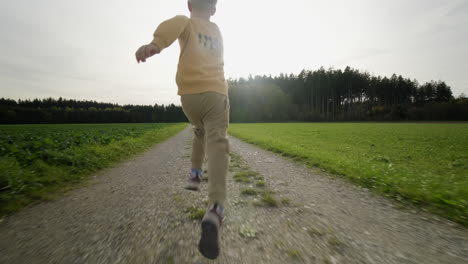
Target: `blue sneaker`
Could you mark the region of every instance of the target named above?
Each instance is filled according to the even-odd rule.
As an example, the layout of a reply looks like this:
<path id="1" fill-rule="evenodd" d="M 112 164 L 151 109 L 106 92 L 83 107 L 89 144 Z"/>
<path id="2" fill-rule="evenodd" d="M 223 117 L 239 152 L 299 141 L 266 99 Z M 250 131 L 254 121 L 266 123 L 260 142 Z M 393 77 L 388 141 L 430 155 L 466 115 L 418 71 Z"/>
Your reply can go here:
<path id="1" fill-rule="evenodd" d="M 223 220 L 223 208 L 215 203 L 205 214 L 202 220 L 201 227 L 202 229 L 201 238 L 199 242 L 199 250 L 203 256 L 209 259 L 216 259 L 219 255 L 220 251 L 219 230 L 222 224 Z"/>
<path id="2" fill-rule="evenodd" d="M 200 185 L 203 174 L 202 170 L 200 169 L 192 169 L 186 186 L 185 189 L 189 190 L 198 191 L 199 189 L 199 185 Z"/>

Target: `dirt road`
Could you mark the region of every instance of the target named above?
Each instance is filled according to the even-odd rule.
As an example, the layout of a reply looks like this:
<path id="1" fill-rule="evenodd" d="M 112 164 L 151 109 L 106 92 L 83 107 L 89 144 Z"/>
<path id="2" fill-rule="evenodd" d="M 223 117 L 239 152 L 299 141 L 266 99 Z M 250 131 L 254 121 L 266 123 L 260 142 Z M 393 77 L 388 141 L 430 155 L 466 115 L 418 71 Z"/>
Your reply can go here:
<path id="1" fill-rule="evenodd" d="M 199 193 L 183 190 L 189 166 L 190 132 L 189 128 L 176 136 L 144 153 L 125 162 L 117 167 L 98 174 L 89 186 L 72 191 L 56 201 L 46 202 L 26 209 L 0 221 L 0 263 L 246 263 L 380 263 L 438 263 L 468 263 L 468 230 L 450 222 L 414 209 L 401 209 L 398 204 L 347 183 L 337 178 L 318 173 L 284 158 L 231 138 L 231 149 L 234 154 L 228 183 L 229 195 L 229 204 L 226 210 L 227 218 L 222 230 L 222 253 L 216 261 L 208 261 L 198 253 L 197 246 L 200 231 L 198 221 L 190 219 L 190 208 L 204 208 L 206 200 L 206 182 Z M 249 183 L 240 183 L 233 180 L 232 174 L 248 170 L 257 171 L 264 179 L 267 185 L 261 189 L 273 191 L 279 207 L 258 206 L 258 197 L 240 194 L 243 188 L 249 187 Z"/>

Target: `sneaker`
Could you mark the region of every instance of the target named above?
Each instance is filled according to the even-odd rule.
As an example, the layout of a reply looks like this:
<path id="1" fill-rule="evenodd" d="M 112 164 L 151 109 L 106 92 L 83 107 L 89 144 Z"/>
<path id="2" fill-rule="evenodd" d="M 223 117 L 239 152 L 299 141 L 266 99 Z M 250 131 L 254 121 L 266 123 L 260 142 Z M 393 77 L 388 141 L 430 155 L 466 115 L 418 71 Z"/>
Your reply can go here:
<path id="1" fill-rule="evenodd" d="M 217 204 L 214 204 L 205 214 L 202 221 L 201 226 L 202 230 L 201 237 L 199 244 L 199 250 L 203 256 L 209 259 L 216 259 L 220 252 L 219 233 L 219 229 L 223 221 L 223 208 Z"/>
<path id="2" fill-rule="evenodd" d="M 197 191 L 199 190 L 199 186 L 201 182 L 203 172 L 199 169 L 192 169 L 186 186 L 185 189 L 190 190 Z"/>

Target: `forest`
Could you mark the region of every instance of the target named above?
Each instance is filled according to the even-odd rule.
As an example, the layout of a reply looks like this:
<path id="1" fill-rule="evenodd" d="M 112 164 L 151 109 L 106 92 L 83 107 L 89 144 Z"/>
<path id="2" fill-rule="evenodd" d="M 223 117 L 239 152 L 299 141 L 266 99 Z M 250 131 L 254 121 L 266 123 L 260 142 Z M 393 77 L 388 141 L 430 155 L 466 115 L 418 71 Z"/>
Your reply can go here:
<path id="1" fill-rule="evenodd" d="M 155 104 L 154 106 L 148 105 L 127 105 L 121 106 L 117 104 L 107 103 L 101 103 L 93 101 L 89 101 L 69 100 L 61 98 L 57 99 L 50 98 L 29 100 L 16 100 L 0 98 L 0 124 L 53 124 L 108 123 L 159 123 L 188 122 L 181 108 L 172 104 L 167 106 Z"/>
<path id="2" fill-rule="evenodd" d="M 266 76 L 258 76 L 242 79 L 230 80 L 231 120 L 235 122 L 265 122 L 288 121 L 457 121 L 468 120 L 468 99 L 464 94 L 455 99 L 450 88 L 444 81 L 432 81 L 420 85 L 417 80 L 413 80 L 394 74 L 390 77 L 372 76 L 368 72 L 363 72 L 347 67 L 343 70 L 330 68 L 326 70 L 322 68 L 312 71 L 304 70 L 296 75 L 292 74 L 288 75 L 282 74 L 276 77 Z"/>
<path id="3" fill-rule="evenodd" d="M 468 121 L 468 97 L 463 94 L 455 99 L 449 85 L 442 81 L 433 81 L 421 84 L 416 80 L 394 74 L 390 77 L 373 76 L 347 66 L 344 70 L 331 68 L 327 69 L 322 68 L 315 70 L 304 70 L 297 74 L 281 74 L 277 76 L 251 76 L 246 79 L 228 79 L 232 122 L 299 122 L 336 121 Z M 49 98 L 28 100 L 17 100 L 0 98 L 0 124 L 109 123 L 151 123 L 186 122 L 187 120 L 180 106 L 172 105 L 121 105 L 110 103 Z"/>

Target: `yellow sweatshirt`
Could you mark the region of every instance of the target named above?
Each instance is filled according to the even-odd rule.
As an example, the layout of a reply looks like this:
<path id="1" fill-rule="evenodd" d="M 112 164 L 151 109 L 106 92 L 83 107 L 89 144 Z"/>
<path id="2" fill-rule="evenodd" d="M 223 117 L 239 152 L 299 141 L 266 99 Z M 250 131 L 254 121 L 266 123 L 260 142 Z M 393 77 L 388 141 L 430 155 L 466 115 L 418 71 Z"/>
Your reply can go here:
<path id="1" fill-rule="evenodd" d="M 181 51 L 180 55 L 176 80 L 179 95 L 190 94 L 194 94 L 206 92 L 215 92 L 227 95 L 228 89 L 224 74 L 223 43 L 222 36 L 217 25 L 209 21 L 197 18 L 189 18 L 185 16 L 177 16 L 160 24 L 154 34 L 154 38 L 152 42 L 162 50 L 168 47 L 178 38 Z"/>

